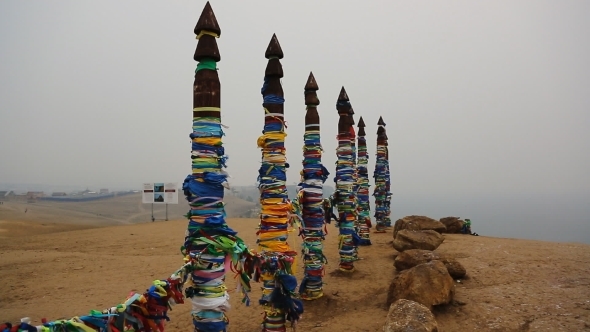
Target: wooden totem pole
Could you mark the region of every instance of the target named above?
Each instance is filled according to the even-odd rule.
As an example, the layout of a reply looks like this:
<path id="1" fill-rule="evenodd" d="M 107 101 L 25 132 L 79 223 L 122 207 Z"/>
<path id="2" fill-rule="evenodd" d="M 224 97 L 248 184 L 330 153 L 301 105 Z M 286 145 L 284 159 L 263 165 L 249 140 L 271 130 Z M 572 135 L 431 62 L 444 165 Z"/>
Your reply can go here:
<path id="1" fill-rule="evenodd" d="M 388 140 L 383 119 L 380 117 L 378 122 L 377 139 L 377 146 L 375 170 L 374 173 L 375 187 L 373 195 L 376 201 L 375 213 L 374 216 L 376 220 L 376 232 L 385 232 L 386 227 L 391 227 L 390 212 L 389 208 L 391 196 L 390 189 L 390 181 L 388 155 Z"/>
<path id="2" fill-rule="evenodd" d="M 358 233 L 360 237 L 360 245 L 371 245 L 370 237 L 371 219 L 370 215 L 369 186 L 370 188 L 367 166 L 368 162 L 368 158 L 366 142 L 365 124 L 362 117 L 360 117 L 358 125 L 358 151 L 357 174 L 357 201 L 358 219 L 357 223 Z"/>
<path id="3" fill-rule="evenodd" d="M 353 158 L 353 151 L 351 143 L 352 109 L 349 99 L 344 87 L 342 87 L 336 106 L 339 115 L 338 130 L 338 142 L 335 183 L 336 187 L 333 200 L 338 210 L 338 221 L 337 226 L 339 229 L 339 248 L 340 260 L 339 269 L 344 272 L 354 272 L 354 262 L 357 258 L 357 248 L 360 241 L 355 229 L 357 217 L 356 197 L 353 188 L 355 184 L 354 175 L 355 168 Z"/>
<path id="4" fill-rule="evenodd" d="M 258 269 L 260 274 L 255 276 L 255 280 L 261 280 L 263 284 L 262 289 L 262 297 L 259 302 L 263 306 L 265 311 L 262 326 L 262 331 L 286 331 L 286 321 L 296 322 L 303 309 L 302 303 L 297 299 L 295 291 L 297 282 L 292 269 L 296 253 L 289 245 L 287 241 L 290 221 L 291 207 L 286 188 L 286 169 L 289 165 L 286 161 L 284 107 L 284 97 L 281 81 L 283 70 L 280 61 L 283 57 L 283 53 L 276 35 L 273 36 L 264 55 L 268 60 L 261 92 L 263 97 L 264 117 L 264 130 L 257 142 L 262 151 L 262 160 L 258 178 L 260 193 L 261 212 L 260 217 L 260 227 L 258 233 Z"/>
<path id="5" fill-rule="evenodd" d="M 300 203 L 302 207 L 302 229 L 301 234 L 303 238 L 302 249 L 302 254 L 304 265 L 304 276 L 299 291 L 302 298 L 308 300 L 320 298 L 323 294 L 323 285 L 324 265 L 327 261 L 323 253 L 323 241 L 325 237 L 324 227 L 325 221 L 323 202 L 323 185 L 329 175 L 328 171 L 322 164 L 321 160 L 323 151 L 320 138 L 320 120 L 317 107 L 320 103 L 316 92 L 319 88 L 312 73 L 310 73 L 304 91 L 306 109 L 303 154 L 303 168 L 301 172 L 301 180 L 298 194 Z"/>
<path id="6" fill-rule="evenodd" d="M 226 270 L 233 263 L 235 268 L 242 272 L 242 258 L 249 253 L 242 240 L 237 237 L 237 233 L 226 225 L 223 200 L 227 174 L 223 170 L 226 158 L 222 140 L 223 132 L 221 124 L 220 93 L 220 82 L 215 64 L 221 60 L 216 40 L 222 33 L 208 1 L 194 29 L 198 42 L 193 59 L 198 62 L 193 89 L 193 117 L 191 138 L 192 144 L 192 174 L 188 175 L 183 184 L 183 190 L 190 207 L 187 217 L 189 222 L 183 249 L 187 261 L 192 262 L 189 284 L 185 293 L 192 303 L 192 317 L 195 331 L 224 331 L 228 323 L 229 297 L 225 283 Z M 242 274 L 241 281 L 245 282 L 243 290 L 248 290 L 248 277 Z"/>

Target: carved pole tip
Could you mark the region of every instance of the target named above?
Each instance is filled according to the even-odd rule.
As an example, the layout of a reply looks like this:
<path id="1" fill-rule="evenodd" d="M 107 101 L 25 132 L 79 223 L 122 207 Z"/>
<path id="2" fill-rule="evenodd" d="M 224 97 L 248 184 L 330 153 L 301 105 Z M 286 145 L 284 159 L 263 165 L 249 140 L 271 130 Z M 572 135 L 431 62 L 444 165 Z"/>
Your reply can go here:
<path id="1" fill-rule="evenodd" d="M 349 98 L 346 91 L 344 87 L 342 87 L 338 98 L 338 101 L 349 101 Z"/>
<path id="2" fill-rule="evenodd" d="M 215 33 L 219 36 L 221 35 L 221 30 L 217 21 L 215 15 L 209 2 L 207 2 L 196 25 L 194 29 L 194 34 L 199 35 L 203 30 L 208 31 Z"/>
<path id="3" fill-rule="evenodd" d="M 366 127 L 365 123 L 362 117 L 362 115 L 359 119 L 358 125 L 356 125 L 360 128 L 362 128 Z"/>
<path id="4" fill-rule="evenodd" d="M 314 76 L 312 72 L 310 72 L 309 76 L 304 89 L 307 91 L 310 90 L 316 91 L 320 89 L 319 88 L 316 81 Z"/>
<path id="5" fill-rule="evenodd" d="M 276 58 L 281 59 L 285 56 L 284 55 L 279 42 L 275 34 L 274 33 L 269 44 L 265 52 L 265 58 L 269 59 L 272 57 L 278 57 Z"/>

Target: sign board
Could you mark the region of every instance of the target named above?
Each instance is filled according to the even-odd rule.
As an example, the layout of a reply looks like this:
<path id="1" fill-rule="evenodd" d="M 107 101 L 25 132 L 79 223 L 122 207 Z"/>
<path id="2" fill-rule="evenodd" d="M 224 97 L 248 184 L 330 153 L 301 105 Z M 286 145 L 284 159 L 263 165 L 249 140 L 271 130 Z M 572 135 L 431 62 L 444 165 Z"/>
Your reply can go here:
<path id="1" fill-rule="evenodd" d="M 178 183 L 144 183 L 142 193 L 142 202 L 145 204 L 178 204 Z"/>

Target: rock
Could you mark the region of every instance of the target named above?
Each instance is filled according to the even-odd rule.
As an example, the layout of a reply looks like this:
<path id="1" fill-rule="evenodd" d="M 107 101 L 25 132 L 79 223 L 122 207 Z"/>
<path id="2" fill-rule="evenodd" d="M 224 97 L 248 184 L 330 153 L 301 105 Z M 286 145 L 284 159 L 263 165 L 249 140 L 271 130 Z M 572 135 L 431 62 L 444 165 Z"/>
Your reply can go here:
<path id="1" fill-rule="evenodd" d="M 438 330 L 437 323 L 433 314 L 427 307 L 419 303 L 412 301 L 403 299 L 399 299 L 390 306 L 385 325 L 383 329 L 384 332 L 437 332 Z"/>
<path id="2" fill-rule="evenodd" d="M 398 251 L 402 252 L 406 250 L 412 249 L 435 250 L 444 241 L 444 237 L 440 234 L 435 231 L 431 230 L 419 231 L 412 231 L 404 229 L 398 232 L 396 237 L 393 242 L 393 247 Z"/>
<path id="3" fill-rule="evenodd" d="M 394 265 L 398 271 L 402 271 L 411 268 L 420 264 L 426 263 L 435 260 L 441 260 L 442 258 L 439 253 L 427 250 L 417 249 L 410 249 L 402 252 L 398 254 L 394 261 Z"/>
<path id="4" fill-rule="evenodd" d="M 443 258 L 441 260 L 447 269 L 448 272 L 452 278 L 456 279 L 460 279 L 464 278 L 466 274 L 466 270 L 464 266 L 454 259 L 452 258 Z"/>
<path id="5" fill-rule="evenodd" d="M 445 266 L 451 277 L 455 279 L 461 279 L 465 277 L 466 273 L 466 269 L 458 261 L 453 258 L 443 256 L 437 252 L 427 250 L 415 249 L 409 249 L 398 254 L 394 261 L 394 265 L 398 271 L 406 270 L 421 264 L 436 260 L 441 261 Z"/>
<path id="6" fill-rule="evenodd" d="M 419 216 L 413 215 L 411 216 L 407 216 L 401 219 L 399 219 L 395 222 L 393 232 L 393 237 L 395 238 L 398 232 L 403 229 L 412 230 L 433 230 L 439 233 L 446 231 L 446 227 L 441 222 L 431 218 L 424 216 Z"/>
<path id="7" fill-rule="evenodd" d="M 460 233 L 463 226 L 463 221 L 458 218 L 460 217 L 445 217 L 440 219 L 440 221 L 446 228 L 446 233 L 452 233 L 450 234 Z"/>
<path id="8" fill-rule="evenodd" d="M 414 301 L 422 304 L 429 308 L 435 305 L 445 304 L 452 301 L 455 291 L 454 280 L 449 274 L 444 264 L 439 261 L 431 261 L 403 271 L 396 275 L 392 281 L 388 290 L 387 305 L 390 305 L 394 302 L 400 299 L 404 299 Z"/>

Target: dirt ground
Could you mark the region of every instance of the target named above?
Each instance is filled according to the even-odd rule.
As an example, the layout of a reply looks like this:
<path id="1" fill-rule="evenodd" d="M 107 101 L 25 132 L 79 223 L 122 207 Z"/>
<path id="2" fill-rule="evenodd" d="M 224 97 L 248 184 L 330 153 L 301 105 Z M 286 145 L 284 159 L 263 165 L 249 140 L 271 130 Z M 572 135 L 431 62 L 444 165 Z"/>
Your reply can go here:
<path id="1" fill-rule="evenodd" d="M 183 263 L 179 250 L 186 225 L 185 220 L 102 227 L 86 222 L 64 224 L 59 220 L 36 222 L 34 218 L 15 218 L 6 219 L 8 206 L 0 212 L 0 321 L 16 321 L 25 316 L 37 323 L 43 318 L 55 319 L 87 314 L 90 309 L 102 309 L 121 303 L 130 291 L 143 292 L 154 279 L 165 278 Z M 445 242 L 436 250 L 456 257 L 468 270 L 468 278 L 456 284 L 455 303 L 434 309 L 440 331 L 575 331 L 590 330 L 590 246 L 576 243 L 559 243 L 446 234 Z M 392 233 L 371 234 L 372 246 L 360 248 L 361 260 L 355 263 L 357 271 L 347 276 L 337 272 L 337 228 L 330 226 L 325 248 L 329 261 L 325 280 L 325 296 L 317 301 L 305 302 L 305 312 L 298 326 L 299 331 L 381 331 L 387 314 L 386 291 L 395 272 L 393 265 Z M 240 296 L 232 291 L 229 332 L 259 331 L 262 309 L 256 304 L 261 291 L 254 282 L 251 307 L 240 304 Z M 170 313 L 171 321 L 167 325 L 168 331 L 192 331 L 189 304 L 175 306 Z M 250 246 L 254 248 L 256 219 L 228 219 L 229 223 Z M 230 289 L 236 288 L 233 276 L 228 276 L 227 282 Z M 293 236 L 290 242 L 297 249 L 302 240 Z M 299 282 L 303 274 L 300 267 L 297 272 Z"/>

